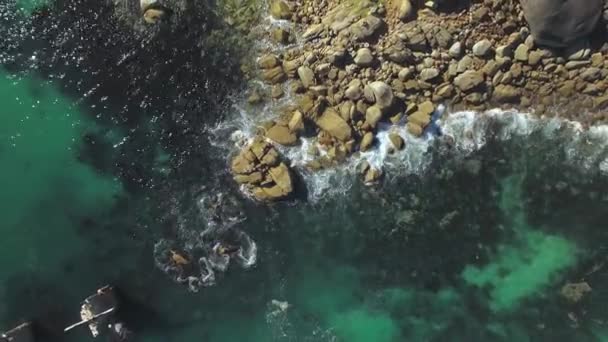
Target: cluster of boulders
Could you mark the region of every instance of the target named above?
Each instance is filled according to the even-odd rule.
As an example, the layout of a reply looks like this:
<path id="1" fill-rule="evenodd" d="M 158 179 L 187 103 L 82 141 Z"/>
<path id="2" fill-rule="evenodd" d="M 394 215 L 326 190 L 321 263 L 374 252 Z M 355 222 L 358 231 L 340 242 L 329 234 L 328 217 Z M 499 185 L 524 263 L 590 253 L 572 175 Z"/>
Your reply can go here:
<path id="1" fill-rule="evenodd" d="M 278 151 L 269 143 L 259 136 L 254 141 L 249 144 L 233 159 L 231 167 L 234 177 L 237 182 L 245 187 L 247 192 L 253 195 L 256 199 L 261 201 L 282 199 L 288 197 L 293 191 L 293 182 L 290 170 L 285 163 L 281 161 Z"/>
<path id="2" fill-rule="evenodd" d="M 297 145 L 299 135 L 315 136 L 324 154 L 313 147 L 309 153 L 315 157 L 307 166 L 314 170 L 331 166 L 341 162 L 350 154 L 371 149 L 380 122 L 406 126 L 412 136 L 422 136 L 438 104 L 445 104 L 454 109 L 482 110 L 497 106 L 528 108 L 539 114 L 550 114 L 552 106 L 562 106 L 561 111 L 583 114 L 583 109 L 596 110 L 608 106 L 608 61 L 605 57 L 608 45 L 593 50 L 583 37 L 595 27 L 601 10 L 591 13 L 586 9 L 574 9 L 572 20 L 566 20 L 571 30 L 563 28 L 552 37 L 547 33 L 555 18 L 544 17 L 538 13 L 542 1 L 524 1 L 524 7 L 534 7 L 525 14 L 517 0 L 486 0 L 460 12 L 440 12 L 441 2 L 411 2 L 407 0 L 394 0 L 389 2 L 309 0 L 297 5 L 286 0 L 272 0 L 270 10 L 274 18 L 291 20 L 300 24 L 302 44 L 279 53 L 266 53 L 258 61 L 261 78 L 271 86 L 270 97 L 276 99 L 284 96 L 283 84 L 288 81 L 288 90 L 298 98 L 293 106 L 286 108 L 277 120 L 263 124 L 262 135 L 280 145 Z M 365 182 L 374 182 L 382 172 L 363 164 Z M 396 134 L 391 134 L 391 152 L 405 147 L 403 139 Z M 573 5 L 560 1 L 555 12 L 562 17 Z M 256 92 L 250 98 L 251 103 L 263 101 L 265 96 Z M 594 120 L 605 118 L 601 113 L 587 118 Z M 546 44 L 552 38 L 563 44 Z M 528 29 L 527 20 L 534 23 Z"/>

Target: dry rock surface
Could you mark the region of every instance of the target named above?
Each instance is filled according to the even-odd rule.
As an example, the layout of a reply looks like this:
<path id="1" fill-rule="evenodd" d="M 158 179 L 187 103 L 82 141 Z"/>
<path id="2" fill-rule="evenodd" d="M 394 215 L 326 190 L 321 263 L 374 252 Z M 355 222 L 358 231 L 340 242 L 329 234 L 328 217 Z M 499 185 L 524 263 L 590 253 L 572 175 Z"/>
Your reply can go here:
<path id="1" fill-rule="evenodd" d="M 561 44 L 547 42 L 546 31 L 554 24 L 538 10 L 540 5 L 562 11 L 574 6 L 575 1 L 538 0 L 538 6 L 531 8 L 531 1 L 505 0 L 467 1 L 420 1 L 398 0 L 382 2 L 343 0 L 305 0 L 298 2 L 277 0 L 270 3 L 270 14 L 276 18 L 287 20 L 291 26 L 287 31 L 298 34 L 300 43 L 264 51 L 258 60 L 259 78 L 270 85 L 283 86 L 294 101 L 280 110 L 275 121 L 266 125 L 260 137 L 236 157 L 232 165 L 236 180 L 248 188 L 260 200 L 285 198 L 292 190 L 287 163 L 279 163 L 278 153 L 270 143 L 288 146 L 299 144 L 302 135 L 313 139 L 316 143 L 309 153 L 313 158 L 306 166 L 311 170 L 328 168 L 343 162 L 349 155 L 374 148 L 380 123 L 385 122 L 404 127 L 413 136 L 422 137 L 431 123 L 434 112 L 441 103 L 451 111 L 467 109 L 479 111 L 497 107 L 516 108 L 546 116 L 554 115 L 556 107 L 560 113 L 572 113 L 570 118 L 589 124 L 607 120 L 605 108 L 608 104 L 608 59 L 608 44 L 587 39 L 587 35 L 597 26 L 598 15 L 586 9 L 577 9 L 567 23 L 573 27 L 560 27 Z M 361 164 L 362 178 L 366 184 L 373 184 L 381 178 L 383 171 Z M 269 97 L 252 92 L 251 103 L 274 101 L 284 94 L 275 90 Z M 394 132 L 390 134 L 392 153 L 405 147 L 404 137 Z M 264 150 L 274 163 L 263 162 L 265 154 L 259 155 L 253 152 Z"/>

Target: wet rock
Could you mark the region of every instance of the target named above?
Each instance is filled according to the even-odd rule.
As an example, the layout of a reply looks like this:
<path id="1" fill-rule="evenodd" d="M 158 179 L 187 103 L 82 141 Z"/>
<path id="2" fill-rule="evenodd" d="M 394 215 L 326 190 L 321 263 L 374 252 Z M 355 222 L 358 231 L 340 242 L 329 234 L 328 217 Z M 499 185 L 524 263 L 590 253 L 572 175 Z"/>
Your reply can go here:
<path id="1" fill-rule="evenodd" d="M 295 111 L 292 115 L 292 116 L 288 124 L 288 127 L 291 132 L 300 132 L 304 131 L 305 125 L 304 127 L 303 114 L 299 111 Z"/>
<path id="2" fill-rule="evenodd" d="M 271 97 L 275 99 L 281 98 L 284 94 L 284 91 L 281 85 L 277 84 L 273 86 L 271 90 Z"/>
<path id="3" fill-rule="evenodd" d="M 265 69 L 270 69 L 280 65 L 280 61 L 276 56 L 271 54 L 268 54 L 263 56 L 258 60 L 258 64 L 260 68 Z"/>
<path id="4" fill-rule="evenodd" d="M 467 92 L 477 87 L 483 83 L 484 79 L 483 75 L 479 72 L 475 71 L 471 71 L 469 70 L 460 75 L 455 78 L 454 83 L 457 88 L 464 92 Z"/>
<path id="5" fill-rule="evenodd" d="M 246 147 L 232 160 L 231 167 L 235 180 L 239 183 L 245 186 L 247 191 L 251 193 L 256 199 L 263 201 L 279 200 L 288 196 L 293 192 L 291 174 L 289 168 L 283 163 L 279 161 L 278 154 L 275 148 L 261 137 L 257 137 L 251 144 Z"/>
<path id="6" fill-rule="evenodd" d="M 274 40 L 274 41 L 280 44 L 284 44 L 285 45 L 289 43 L 290 36 L 288 31 L 282 28 L 278 28 L 274 30 L 273 29 L 272 36 Z"/>
<path id="7" fill-rule="evenodd" d="M 521 91 L 517 88 L 510 85 L 499 85 L 494 89 L 493 98 L 494 100 L 500 103 L 518 103 L 521 96 Z"/>
<path id="8" fill-rule="evenodd" d="M 315 76 L 313 71 L 307 66 L 302 66 L 297 69 L 297 73 L 304 87 L 309 88 L 314 85 L 315 85 Z"/>
<path id="9" fill-rule="evenodd" d="M 283 125 L 276 124 L 270 128 L 266 133 L 266 137 L 281 145 L 288 146 L 294 145 L 297 141 L 297 137 L 288 127 Z"/>
<path id="10" fill-rule="evenodd" d="M 394 147 L 398 150 L 402 150 L 404 148 L 405 144 L 405 142 L 403 138 L 397 133 L 396 133 L 392 132 L 394 133 L 389 133 L 389 139 Z"/>
<path id="11" fill-rule="evenodd" d="M 352 135 L 352 131 L 350 126 L 347 123 L 336 111 L 331 108 L 327 108 L 321 116 L 316 122 L 316 123 L 320 128 L 328 133 L 332 136 L 341 141 L 345 142 L 351 139 Z"/>
<path id="12" fill-rule="evenodd" d="M 364 177 L 364 184 L 369 186 L 374 184 L 378 182 L 382 176 L 382 172 L 380 170 L 373 167 L 369 167 Z"/>
<path id="13" fill-rule="evenodd" d="M 363 137 L 360 144 L 360 150 L 363 152 L 367 151 L 372 145 L 374 140 L 374 136 L 372 132 L 366 132 Z"/>
<path id="14" fill-rule="evenodd" d="M 267 82 L 271 84 L 275 84 L 280 83 L 286 80 L 286 75 L 283 71 L 282 66 L 278 66 L 270 69 L 265 69 L 262 73 L 262 78 Z"/>
<path id="15" fill-rule="evenodd" d="M 354 60 L 355 64 L 362 67 L 367 67 L 371 65 L 373 61 L 373 58 L 371 50 L 367 48 L 362 48 L 358 50 L 357 51 Z"/>
<path id="16" fill-rule="evenodd" d="M 277 19 L 290 19 L 292 15 L 292 12 L 290 6 L 285 1 L 281 0 L 273 0 L 270 5 L 270 12 L 273 17 Z"/>
<path id="17" fill-rule="evenodd" d="M 356 40 L 360 41 L 364 41 L 373 37 L 382 27 L 384 23 L 380 18 L 370 15 L 360 20 L 351 26 L 350 29 L 351 34 Z"/>
<path id="18" fill-rule="evenodd" d="M 530 27 L 531 32 L 536 42 L 540 44 L 555 47 L 565 47 L 579 39 L 583 38 L 590 34 L 596 26 L 602 12 L 603 0 L 521 0 L 524 15 Z"/>
<path id="19" fill-rule="evenodd" d="M 490 52 L 492 47 L 492 43 L 487 39 L 484 39 L 474 44 L 472 50 L 474 55 L 479 57 L 483 57 L 487 56 Z"/>
<path id="20" fill-rule="evenodd" d="M 411 122 L 408 122 L 406 126 L 408 130 L 409 133 L 416 137 L 418 137 L 422 136 L 423 132 L 423 128 L 419 125 L 415 123 Z"/>
<path id="21" fill-rule="evenodd" d="M 166 13 L 164 9 L 160 8 L 150 8 L 145 11 L 145 12 L 143 16 L 145 22 L 149 24 L 155 24 L 163 19 L 166 15 Z"/>

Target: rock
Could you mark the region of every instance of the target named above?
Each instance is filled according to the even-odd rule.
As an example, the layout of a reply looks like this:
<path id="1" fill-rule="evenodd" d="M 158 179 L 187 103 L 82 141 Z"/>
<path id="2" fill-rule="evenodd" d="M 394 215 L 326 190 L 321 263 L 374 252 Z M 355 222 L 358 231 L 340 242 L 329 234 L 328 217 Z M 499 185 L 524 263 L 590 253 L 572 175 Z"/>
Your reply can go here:
<path id="1" fill-rule="evenodd" d="M 273 141 L 282 145 L 289 146 L 294 145 L 297 141 L 297 137 L 287 126 L 279 125 L 278 124 L 273 126 L 266 132 L 265 136 Z"/>
<path id="2" fill-rule="evenodd" d="M 423 128 L 425 128 L 430 123 L 431 119 L 430 113 L 426 113 L 422 111 L 419 110 L 408 116 L 408 123 L 412 123 Z"/>
<path id="3" fill-rule="evenodd" d="M 607 107 L 608 107 L 608 95 L 605 96 L 594 98 L 594 108 L 599 109 L 603 109 Z"/>
<path id="4" fill-rule="evenodd" d="M 393 132 L 388 134 L 389 139 L 393 145 L 397 150 L 401 150 L 404 148 L 405 142 L 403 138 L 398 134 Z"/>
<path id="5" fill-rule="evenodd" d="M 439 76 L 439 70 L 436 68 L 424 68 L 420 73 L 420 79 L 427 82 L 431 81 L 435 79 Z"/>
<path id="6" fill-rule="evenodd" d="M 318 24 L 314 24 L 309 26 L 307 30 L 302 34 L 302 38 L 306 41 L 309 41 L 319 37 L 324 30 L 326 26 L 320 23 Z"/>
<path id="7" fill-rule="evenodd" d="M 265 69 L 270 69 L 280 65 L 280 61 L 276 56 L 271 54 L 268 54 L 263 56 L 258 60 L 258 64 L 260 68 Z"/>
<path id="8" fill-rule="evenodd" d="M 400 70 L 398 74 L 398 79 L 402 81 L 407 81 L 411 79 L 413 75 L 413 74 L 410 68 L 405 67 Z"/>
<path id="9" fill-rule="evenodd" d="M 253 194 L 256 199 L 264 201 L 269 200 L 278 200 L 289 196 L 293 191 L 291 175 L 289 168 L 283 163 L 279 161 L 278 154 L 275 148 L 261 137 L 257 137 L 252 143 L 243 149 L 233 160 L 231 166 L 235 181 L 245 185 L 249 192 Z"/>
<path id="10" fill-rule="evenodd" d="M 601 70 L 598 68 L 594 67 L 590 67 L 581 73 L 580 77 L 584 80 L 588 82 L 593 82 L 601 78 Z"/>
<path id="11" fill-rule="evenodd" d="M 579 69 L 583 67 L 587 66 L 591 64 L 591 61 L 570 61 L 565 64 L 565 68 L 568 70 L 574 70 Z"/>
<path id="12" fill-rule="evenodd" d="M 511 46 L 507 45 L 503 45 L 496 48 L 496 57 L 502 58 L 507 57 L 508 57 L 512 58 L 514 52 Z"/>
<path id="13" fill-rule="evenodd" d="M 354 60 L 355 64 L 362 67 L 367 67 L 371 65 L 373 61 L 372 51 L 368 48 L 362 48 L 358 50 L 357 51 Z"/>
<path id="14" fill-rule="evenodd" d="M 462 73 L 466 71 L 472 66 L 473 62 L 472 58 L 469 56 L 464 56 L 458 63 L 457 69 L 457 73 Z"/>
<path id="15" fill-rule="evenodd" d="M 302 66 L 297 69 L 297 73 L 304 87 L 309 88 L 314 85 L 315 85 L 315 76 L 313 71 L 307 66 Z"/>
<path id="16" fill-rule="evenodd" d="M 384 50 L 383 52 L 386 58 L 387 59 L 395 63 L 400 64 L 412 63 L 416 60 L 411 50 L 406 47 L 402 42 L 400 42 L 390 46 L 390 47 Z"/>
<path id="17" fill-rule="evenodd" d="M 281 85 L 277 84 L 273 86 L 271 90 L 271 97 L 275 99 L 281 98 L 284 94 L 284 91 Z"/>
<path id="18" fill-rule="evenodd" d="M 154 7 L 158 7 L 159 5 L 158 0 L 140 0 L 139 2 L 141 11 L 144 12 L 148 9 L 154 6 Z"/>
<path id="19" fill-rule="evenodd" d="M 543 53 L 541 51 L 537 50 L 530 52 L 528 58 L 528 64 L 532 66 L 537 66 L 543 57 Z"/>
<path id="20" fill-rule="evenodd" d="M 367 151 L 372 145 L 374 140 L 374 136 L 372 132 L 366 132 L 363 137 L 360 144 L 360 150 L 363 152 Z"/>
<path id="21" fill-rule="evenodd" d="M 522 43 L 523 44 L 519 44 L 515 51 L 514 56 L 515 60 L 523 62 L 527 62 L 528 61 L 529 53 L 529 47 L 526 45 Z"/>
<path id="22" fill-rule="evenodd" d="M 280 83 L 286 80 L 286 75 L 283 71 L 282 66 L 278 66 L 273 68 L 263 70 L 262 74 L 262 78 L 267 82 L 271 84 L 275 84 Z"/>
<path id="23" fill-rule="evenodd" d="M 484 79 L 483 75 L 479 72 L 475 71 L 467 71 L 462 74 L 456 77 L 454 81 L 455 86 L 465 93 L 477 87 L 483 83 Z"/>
<path id="24" fill-rule="evenodd" d="M 461 42 L 456 42 L 450 47 L 448 52 L 450 56 L 454 58 L 458 58 L 462 55 L 463 51 L 462 44 Z"/>
<path id="25" fill-rule="evenodd" d="M 405 22 L 405 21 L 409 21 L 413 17 L 414 11 L 412 4 L 410 0 L 399 0 L 401 1 L 397 1 L 398 5 L 398 12 L 397 12 L 399 19 Z"/>
<path id="26" fill-rule="evenodd" d="M 291 132 L 300 132 L 304 131 L 305 128 L 303 119 L 303 115 L 300 111 L 296 110 L 293 114 L 288 124 L 288 127 Z"/>
<path id="27" fill-rule="evenodd" d="M 274 40 L 275 41 L 280 44 L 284 44 L 284 45 L 289 43 L 289 31 L 286 30 L 282 28 L 278 28 L 274 30 L 273 29 L 272 36 Z"/>
<path id="28" fill-rule="evenodd" d="M 474 21 L 479 22 L 486 20 L 489 16 L 489 14 L 490 10 L 486 7 L 484 6 L 479 8 L 472 13 L 472 17 Z"/>
<path id="29" fill-rule="evenodd" d="M 581 60 L 586 59 L 590 56 L 591 52 L 590 45 L 588 40 L 582 40 L 573 43 L 566 48 L 565 55 L 567 59 L 571 61 L 576 60 Z"/>
<path id="30" fill-rule="evenodd" d="M 604 58 L 601 52 L 599 52 L 592 55 L 591 54 L 591 58 L 592 66 L 597 67 L 603 67 L 604 62 Z"/>
<path id="31" fill-rule="evenodd" d="M 273 0 L 270 5 L 270 11 L 272 16 L 277 19 L 290 19 L 292 15 L 292 13 L 291 9 L 287 3 L 285 1 L 281 0 Z"/>
<path id="32" fill-rule="evenodd" d="M 143 16 L 145 22 L 149 24 L 154 24 L 162 20 L 166 15 L 165 11 L 161 8 L 150 8 L 145 11 L 145 12 Z"/>
<path id="33" fill-rule="evenodd" d="M 585 37 L 594 30 L 601 14 L 604 2 L 603 0 L 521 0 L 524 15 L 537 44 L 560 48 L 565 47 L 577 40 Z"/>
<path id="34" fill-rule="evenodd" d="M 371 89 L 374 97 L 375 104 L 381 109 L 385 109 L 391 106 L 393 102 L 393 96 L 392 89 L 386 83 L 379 81 L 374 81 L 365 87 Z"/>
<path id="35" fill-rule="evenodd" d="M 517 88 L 510 85 L 501 85 L 503 84 L 497 86 L 494 90 L 493 95 L 493 99 L 499 103 L 518 103 L 520 99 L 521 95 L 521 91 Z"/>
<path id="36" fill-rule="evenodd" d="M 412 122 L 408 122 L 407 125 L 408 132 L 414 136 L 418 137 L 422 136 L 423 132 L 423 128 L 419 125 L 416 124 Z"/>
<path id="37" fill-rule="evenodd" d="M 487 56 L 490 52 L 491 50 L 492 44 L 488 39 L 484 39 L 474 44 L 472 50 L 474 55 L 479 57 L 483 57 Z"/>
<path id="38" fill-rule="evenodd" d="M 364 179 L 365 186 L 366 185 L 372 185 L 376 183 L 380 179 L 382 174 L 380 170 L 372 167 L 370 167 L 365 174 Z"/>
<path id="39" fill-rule="evenodd" d="M 447 99 L 451 98 L 454 94 L 454 88 L 451 84 L 447 83 L 440 86 L 436 91 L 436 95 L 441 99 Z"/>
<path id="40" fill-rule="evenodd" d="M 348 87 L 345 91 L 345 97 L 351 100 L 355 101 L 361 98 L 362 94 L 363 94 L 361 81 L 357 79 L 355 79 L 349 83 Z"/>
<path id="41" fill-rule="evenodd" d="M 350 27 L 350 31 L 352 35 L 355 39 L 359 41 L 363 41 L 368 39 L 375 35 L 380 29 L 384 23 L 381 19 L 372 15 L 370 15 L 362 19 L 357 22 Z"/>
<path id="42" fill-rule="evenodd" d="M 334 109 L 328 108 L 323 113 L 316 123 L 320 128 L 328 133 L 332 136 L 341 141 L 345 142 L 351 139 L 352 135 L 352 132 L 350 127 L 347 123 Z"/>
<path id="43" fill-rule="evenodd" d="M 440 48 L 445 49 L 449 48 L 451 43 L 452 43 L 452 37 L 450 33 L 445 29 L 443 28 L 439 28 L 434 37 L 437 42 L 437 44 Z"/>
<path id="44" fill-rule="evenodd" d="M 587 293 L 592 291 L 592 289 L 587 282 L 583 282 L 579 283 L 569 283 L 563 286 L 560 292 L 563 297 L 572 303 L 578 303 L 585 295 Z"/>
<path id="45" fill-rule="evenodd" d="M 375 128 L 378 122 L 382 119 L 383 115 L 382 109 L 379 106 L 375 105 L 368 108 L 367 109 L 365 113 L 366 123 L 370 125 L 373 128 Z"/>

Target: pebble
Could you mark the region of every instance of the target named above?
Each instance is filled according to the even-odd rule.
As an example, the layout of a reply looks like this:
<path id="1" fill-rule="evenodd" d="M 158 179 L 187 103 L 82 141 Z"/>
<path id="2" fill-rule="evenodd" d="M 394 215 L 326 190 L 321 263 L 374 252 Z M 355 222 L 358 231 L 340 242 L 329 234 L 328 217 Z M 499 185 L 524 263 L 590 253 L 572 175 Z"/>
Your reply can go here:
<path id="1" fill-rule="evenodd" d="M 483 39 L 475 44 L 472 49 L 474 55 L 480 57 L 484 57 L 489 54 L 491 50 L 492 44 L 488 39 Z"/>
<path id="2" fill-rule="evenodd" d="M 355 64 L 362 67 L 366 67 L 371 65 L 373 61 L 373 57 L 370 49 L 368 48 L 362 48 L 358 50 L 354 59 Z"/>
<path id="3" fill-rule="evenodd" d="M 448 52 L 451 57 L 455 58 L 459 58 L 462 54 L 463 48 L 462 49 L 462 44 L 461 42 L 457 42 L 453 44 L 452 45 Z"/>

